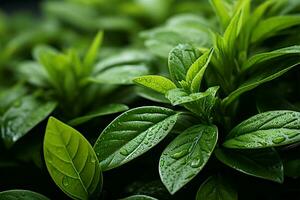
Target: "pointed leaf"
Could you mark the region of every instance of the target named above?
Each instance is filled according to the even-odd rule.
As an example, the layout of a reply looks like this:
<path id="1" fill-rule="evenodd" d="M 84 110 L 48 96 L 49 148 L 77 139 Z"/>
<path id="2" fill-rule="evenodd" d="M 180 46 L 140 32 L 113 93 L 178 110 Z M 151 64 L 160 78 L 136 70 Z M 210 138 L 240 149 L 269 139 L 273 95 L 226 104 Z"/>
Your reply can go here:
<path id="1" fill-rule="evenodd" d="M 47 126 L 44 141 L 44 155 L 47 168 L 49 173 L 57 186 L 70 197 L 74 199 L 79 199 L 86 200 L 99 192 L 102 184 L 102 176 L 99 162 L 95 153 L 92 147 L 86 139 L 76 130 L 52 117 L 50 117 Z"/>
<path id="2" fill-rule="evenodd" d="M 230 21 L 230 13 L 229 6 L 225 1 L 219 0 L 210 0 L 210 2 L 212 5 L 216 14 L 217 15 L 221 25 L 223 28 L 224 29 L 226 28 Z"/>
<path id="3" fill-rule="evenodd" d="M 156 145 L 171 131 L 177 120 L 178 114 L 174 111 L 166 108 L 153 106 L 146 106 L 133 109 L 123 113 L 108 125 L 100 135 L 95 144 L 94 148 L 100 161 L 101 166 L 103 170 L 108 170 L 124 164 L 141 155 Z"/>
<path id="4" fill-rule="evenodd" d="M 167 147 L 162 154 L 160 159 L 159 166 L 159 171 L 162 181 L 167 188 L 170 193 L 173 194 L 176 192 L 191 180 L 200 172 L 207 162 L 209 158 L 212 153 L 217 142 L 218 134 L 217 127 L 212 125 L 197 125 L 187 129 L 173 140 Z"/>
<path id="5" fill-rule="evenodd" d="M 84 58 L 83 62 L 84 66 L 88 69 L 87 71 L 89 72 L 92 68 L 97 58 L 98 52 L 99 54 L 99 49 L 102 43 L 103 37 L 103 32 L 101 31 L 99 31 L 93 41 L 89 49 Z"/>
<path id="6" fill-rule="evenodd" d="M 260 113 L 244 121 L 231 130 L 225 141 L 222 145 L 228 148 L 248 149 L 263 148 L 291 144 L 300 141 L 300 113 L 292 111 L 270 111 L 268 112 Z"/>
<path id="7" fill-rule="evenodd" d="M 283 169 L 283 165 L 281 160 L 277 152 L 272 148 L 266 148 L 268 149 L 252 150 L 242 150 L 244 151 L 239 150 L 221 149 L 216 149 L 215 152 L 217 158 L 226 165 L 241 172 L 252 176 L 261 178 L 277 182 L 282 183 L 284 178 Z"/>
<path id="8" fill-rule="evenodd" d="M 156 91 L 160 93 L 164 94 L 170 90 L 176 88 L 176 85 L 170 80 L 169 79 L 162 76 L 154 75 L 146 75 L 148 76 L 143 76 L 135 78 L 133 81 L 138 84 L 146 87 Z"/>
<path id="9" fill-rule="evenodd" d="M 186 76 L 186 81 L 190 86 L 192 94 L 193 93 L 198 92 L 200 88 L 203 77 L 206 69 L 211 59 L 213 53 L 213 49 L 210 50 L 206 52 L 195 61 L 188 70 Z"/>
<path id="10" fill-rule="evenodd" d="M 251 40 L 252 43 L 259 42 L 272 36 L 276 35 L 279 31 L 289 28 L 293 26 L 300 25 L 300 16 L 296 15 L 292 15 L 288 16 L 287 15 L 285 16 L 275 16 L 262 21 L 256 26 L 253 32 Z"/>
<path id="11" fill-rule="evenodd" d="M 270 81 L 284 74 L 296 66 L 300 64 L 298 63 L 294 64 L 295 62 L 291 64 L 287 63 L 285 63 L 281 66 L 277 66 L 270 69 L 266 69 L 266 70 L 262 72 L 258 72 L 257 74 L 253 75 L 250 79 L 246 81 L 234 91 L 229 94 L 225 99 L 223 99 L 222 103 L 225 107 L 232 103 L 235 100 L 242 94 L 248 91 L 253 89 L 262 84 Z"/>

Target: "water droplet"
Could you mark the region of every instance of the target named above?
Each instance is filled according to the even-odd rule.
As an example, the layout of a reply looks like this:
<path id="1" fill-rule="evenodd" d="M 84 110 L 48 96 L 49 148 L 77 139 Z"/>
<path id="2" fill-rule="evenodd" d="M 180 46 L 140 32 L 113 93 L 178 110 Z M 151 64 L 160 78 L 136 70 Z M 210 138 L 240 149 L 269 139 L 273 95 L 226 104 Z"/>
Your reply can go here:
<path id="1" fill-rule="evenodd" d="M 90 163 L 95 163 L 96 161 L 96 159 L 92 156 L 90 160 L 92 162 Z"/>
<path id="2" fill-rule="evenodd" d="M 129 153 L 127 149 L 123 148 L 120 150 L 120 154 L 124 156 L 127 156 Z"/>
<path id="3" fill-rule="evenodd" d="M 191 164 L 189 165 L 194 168 L 198 168 L 201 164 L 201 160 L 196 158 L 197 159 L 192 160 Z"/>
<path id="4" fill-rule="evenodd" d="M 272 143 L 279 144 L 286 140 L 286 138 L 282 136 L 275 138 L 271 141 L 274 142 Z"/>
<path id="5" fill-rule="evenodd" d="M 64 176 L 62 180 L 63 187 L 64 186 L 66 187 L 69 186 L 69 178 L 66 176 Z"/>
<path id="6" fill-rule="evenodd" d="M 188 149 L 187 151 L 186 149 L 175 153 L 172 155 L 171 154 L 171 158 L 176 159 L 182 158 L 184 156 L 188 153 Z"/>

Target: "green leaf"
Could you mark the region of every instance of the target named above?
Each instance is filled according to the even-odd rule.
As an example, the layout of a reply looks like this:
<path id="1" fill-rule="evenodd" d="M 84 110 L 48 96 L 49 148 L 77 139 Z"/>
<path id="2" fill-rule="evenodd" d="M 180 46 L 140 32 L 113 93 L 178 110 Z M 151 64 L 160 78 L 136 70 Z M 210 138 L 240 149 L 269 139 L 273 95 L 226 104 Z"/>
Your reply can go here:
<path id="1" fill-rule="evenodd" d="M 44 155 L 47 168 L 53 180 L 60 188 L 63 191 L 70 197 L 74 199 L 79 199 L 86 200 L 98 192 L 99 192 L 102 184 L 102 176 L 99 162 L 95 153 L 92 147 L 89 143 L 79 132 L 54 118 L 50 116 L 47 126 L 44 141 Z"/>
<path id="2" fill-rule="evenodd" d="M 218 134 L 217 127 L 213 125 L 197 125 L 187 129 L 173 140 L 162 153 L 159 164 L 159 171 L 161 179 L 164 184 L 167 188 L 170 193 L 173 194 L 179 190 L 199 173 L 205 165 L 214 149 L 217 142 Z"/>
<path id="3" fill-rule="evenodd" d="M 112 114 L 128 110 L 129 109 L 126 105 L 122 104 L 107 104 L 109 105 L 105 105 L 97 109 L 96 109 L 89 113 L 83 116 L 75 118 L 68 122 L 71 126 L 76 126 L 84 123 L 98 117 Z"/>
<path id="4" fill-rule="evenodd" d="M 266 148 L 268 149 L 250 150 L 246 150 L 240 151 L 242 150 L 220 149 L 216 149 L 215 152 L 216 157 L 223 163 L 228 166 L 236 170 L 251 176 L 257 177 L 277 182 L 282 183 L 284 178 L 283 169 L 283 165 L 281 160 L 277 152 L 272 148 Z"/>
<path id="5" fill-rule="evenodd" d="M 137 95 L 138 95 L 143 98 L 147 99 L 151 101 L 161 103 L 165 103 L 169 104 L 170 103 L 168 99 L 166 99 L 164 95 L 153 90 L 147 88 L 141 87 L 137 87 L 136 90 Z"/>
<path id="6" fill-rule="evenodd" d="M 274 16 L 260 22 L 255 28 L 252 34 L 251 42 L 253 43 L 261 41 L 277 34 L 278 32 L 283 30 L 300 24 L 300 16 L 296 15 L 287 15 L 283 16 Z"/>
<path id="7" fill-rule="evenodd" d="M 296 178 L 295 179 L 300 177 L 300 160 L 298 155 L 297 157 L 299 158 L 294 159 L 290 159 L 284 160 L 284 175 L 292 178 Z"/>
<path id="8" fill-rule="evenodd" d="M 176 85 L 180 87 L 181 86 L 179 82 L 183 80 L 185 80 L 186 74 L 188 70 L 193 64 L 199 58 L 201 54 L 200 50 L 197 49 L 187 44 L 180 44 L 173 49 L 172 49 L 170 53 L 169 54 L 168 63 L 170 75 L 173 81 Z"/>
<path id="9" fill-rule="evenodd" d="M 149 74 L 149 70 L 147 66 L 143 64 L 138 64 L 136 65 L 128 65 L 118 66 L 111 68 L 108 69 L 101 72 L 94 77 L 89 78 L 90 81 L 98 83 L 109 84 L 133 84 L 132 80 L 136 78 L 137 77 Z"/>
<path id="10" fill-rule="evenodd" d="M 205 92 L 201 92 L 189 94 L 184 90 L 180 88 L 173 89 L 168 91 L 166 94 L 166 98 L 169 99 L 173 106 L 187 103 L 196 101 L 211 95 L 215 94 L 216 92 L 219 88 L 217 85 L 216 87 L 212 87 L 208 88 Z"/>
<path id="11" fill-rule="evenodd" d="M 210 4 L 211 3 L 218 18 L 223 29 L 225 29 L 229 23 L 231 18 L 230 14 L 230 8 L 228 4 L 226 4 L 226 1 L 218 0 L 210 0 Z"/>
<path id="12" fill-rule="evenodd" d="M 99 31 L 96 36 L 84 58 L 83 62 L 84 66 L 88 69 L 87 71 L 89 72 L 92 68 L 97 58 L 98 52 L 99 54 L 99 49 L 102 43 L 103 37 L 103 32 L 101 31 Z"/>
<path id="13" fill-rule="evenodd" d="M 209 63 L 211 59 L 213 53 L 213 49 L 210 50 L 206 52 L 195 61 L 190 67 L 187 72 L 186 77 L 186 81 L 190 86 L 190 91 L 193 93 L 199 92 L 199 91 L 204 74 Z"/>
<path id="14" fill-rule="evenodd" d="M 146 87 L 163 94 L 167 93 L 168 91 L 176 88 L 176 85 L 170 80 L 169 79 L 162 76 L 154 75 L 146 75 L 148 76 L 143 76 L 135 78 L 133 81 L 138 84 Z"/>
<path id="15" fill-rule="evenodd" d="M 100 135 L 94 146 L 94 148 L 100 161 L 101 166 L 103 170 L 108 170 L 120 166 L 141 155 L 156 145 L 171 131 L 177 120 L 178 114 L 174 111 L 166 108 L 153 106 L 146 106 L 132 109 L 122 114 L 109 124 Z"/>
<path id="16" fill-rule="evenodd" d="M 0 91 L 0 116 L 2 116 L 5 111 L 10 108 L 15 101 L 19 99 L 27 93 L 27 89 L 22 85 L 20 84 L 18 84 L 14 86 Z"/>
<path id="17" fill-rule="evenodd" d="M 143 195 L 135 195 L 121 199 L 122 200 L 156 200 L 158 199 L 149 196 Z"/>
<path id="18" fill-rule="evenodd" d="M 242 70 L 245 71 L 254 67 L 262 63 L 275 58 L 289 55 L 298 54 L 296 55 L 300 54 L 300 46 L 294 45 L 296 46 L 292 46 L 280 49 L 274 51 L 257 54 L 253 56 L 246 61 L 242 67 Z"/>
<path id="19" fill-rule="evenodd" d="M 257 74 L 253 75 L 250 79 L 246 81 L 235 90 L 229 94 L 226 98 L 223 99 L 222 103 L 225 107 L 232 103 L 235 100 L 242 94 L 248 91 L 253 89 L 262 84 L 270 81 L 279 77 L 293 68 L 298 65 L 299 65 L 299 63 L 293 64 L 295 63 L 291 64 L 288 62 L 281 65 L 282 66 L 277 66 L 270 69 L 266 69 L 265 71 L 261 72 L 257 72 Z"/>
<path id="20" fill-rule="evenodd" d="M 203 182 L 197 192 L 196 199 L 197 200 L 237 200 L 238 196 L 237 192 L 230 182 L 222 176 L 220 175 L 214 175 L 216 176 L 211 176 Z"/>
<path id="21" fill-rule="evenodd" d="M 3 139 L 6 146 L 10 147 L 17 141 L 21 138 L 33 128 L 42 121 L 55 109 L 57 104 L 54 102 L 46 102 L 39 99 L 32 95 L 28 95 L 20 98 L 15 101 L 3 114 L 0 118 L 0 134 L 2 139 Z"/>
<path id="22" fill-rule="evenodd" d="M 290 144 L 300 141 L 300 113 L 292 111 L 270 111 L 268 112 L 260 113 L 244 121 L 231 130 L 225 141 L 222 145 L 228 148 L 249 149 L 262 148 L 278 146 Z"/>
<path id="23" fill-rule="evenodd" d="M 50 200 L 49 198 L 45 197 L 45 196 L 35 192 L 27 190 L 9 190 L 1 192 L 0 193 L 0 199 L 7 200 Z"/>

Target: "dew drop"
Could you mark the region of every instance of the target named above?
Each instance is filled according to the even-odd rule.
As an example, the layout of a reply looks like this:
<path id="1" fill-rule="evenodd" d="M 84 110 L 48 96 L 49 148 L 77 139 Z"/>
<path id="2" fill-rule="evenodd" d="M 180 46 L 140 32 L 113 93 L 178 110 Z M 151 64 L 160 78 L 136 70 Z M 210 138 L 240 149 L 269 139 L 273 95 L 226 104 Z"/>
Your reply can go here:
<path id="1" fill-rule="evenodd" d="M 64 186 L 66 187 L 69 186 L 69 178 L 66 176 L 64 176 L 62 180 L 63 187 Z"/>
<path id="2" fill-rule="evenodd" d="M 92 162 L 90 163 L 95 163 L 96 161 L 96 159 L 92 156 L 90 160 Z"/>
<path id="3" fill-rule="evenodd" d="M 127 156 L 129 153 L 127 149 L 123 148 L 120 150 L 120 154 L 124 156 Z"/>
<path id="4" fill-rule="evenodd" d="M 275 138 L 271 141 L 274 142 L 272 143 L 279 144 L 286 140 L 286 138 L 282 136 Z"/>
<path id="5" fill-rule="evenodd" d="M 198 168 L 201 164 L 201 160 L 196 158 L 197 159 L 192 160 L 191 164 L 189 165 L 193 168 Z"/>
<path id="6" fill-rule="evenodd" d="M 188 150 L 184 150 L 177 152 L 172 155 L 171 154 L 171 158 L 175 159 L 179 159 L 186 155 L 188 152 Z"/>

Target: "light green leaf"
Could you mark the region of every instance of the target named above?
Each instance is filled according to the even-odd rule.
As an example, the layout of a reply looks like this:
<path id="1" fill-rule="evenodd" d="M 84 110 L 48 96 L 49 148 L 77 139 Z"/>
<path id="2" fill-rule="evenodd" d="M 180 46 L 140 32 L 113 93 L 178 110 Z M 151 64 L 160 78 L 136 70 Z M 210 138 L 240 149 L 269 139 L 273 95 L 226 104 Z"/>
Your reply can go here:
<path id="1" fill-rule="evenodd" d="M 225 141 L 222 145 L 228 148 L 249 149 L 265 148 L 290 144 L 300 141 L 300 113 L 292 111 L 270 111 L 268 112 L 260 113 L 244 121 L 231 130 Z"/>
<path id="2" fill-rule="evenodd" d="M 262 72 L 258 72 L 257 74 L 252 76 L 253 77 L 246 81 L 235 90 L 229 94 L 226 98 L 223 99 L 222 103 L 225 107 L 232 103 L 235 100 L 242 94 L 248 91 L 253 89 L 262 84 L 270 81 L 282 75 L 290 70 L 296 66 L 300 64 L 298 63 L 294 64 L 289 64 L 289 62 L 285 63 L 281 66 L 277 66 L 270 69 L 266 69 L 266 70 Z"/>
<path id="3" fill-rule="evenodd" d="M 168 63 L 170 75 L 174 83 L 179 87 L 181 86 L 179 82 L 183 80 L 185 80 L 186 74 L 188 70 L 196 60 L 200 57 L 201 53 L 200 50 L 197 49 L 187 44 L 179 44 L 179 45 L 172 49 L 170 53 L 169 54 Z"/>
<path id="4" fill-rule="evenodd" d="M 135 78 L 133 81 L 133 82 L 143 86 L 151 89 L 157 92 L 164 94 L 168 92 L 168 91 L 176 88 L 176 85 L 170 80 L 169 79 L 162 76 L 154 75 L 146 75 L 148 76 L 143 76 Z"/>
<path id="5" fill-rule="evenodd" d="M 11 147 L 12 145 L 26 134 L 33 128 L 42 121 L 55 109 L 57 104 L 54 102 L 46 102 L 39 99 L 32 95 L 29 95 L 18 98 L 20 99 L 15 100 L 13 104 L 6 110 L 0 118 L 0 133 L 2 140 L 3 138 L 4 143 L 7 147 Z"/>
<path id="6" fill-rule="evenodd" d="M 283 165 L 281 160 L 277 152 L 272 148 L 266 148 L 268 149 L 250 150 L 242 150 L 218 149 L 215 150 L 215 154 L 218 159 L 226 165 L 230 167 L 248 175 L 265 179 L 277 182 L 282 183 L 284 178 L 283 169 Z"/>
<path id="7" fill-rule="evenodd" d="M 138 64 L 136 65 L 130 65 L 116 66 L 103 71 L 96 75 L 96 76 L 89 78 L 89 81 L 106 84 L 133 84 L 132 80 L 136 78 L 137 77 L 149 74 L 149 70 L 147 66 L 143 64 Z"/>
<path id="8" fill-rule="evenodd" d="M 216 175 L 210 177 L 203 182 L 197 192 L 196 199 L 197 200 L 237 200 L 238 196 L 237 192 L 230 182 L 221 175 Z"/>
<path id="9" fill-rule="evenodd" d="M 97 58 L 98 52 L 99 54 L 99 49 L 102 43 L 103 37 L 103 32 L 101 31 L 99 31 L 93 41 L 88 51 L 85 56 L 83 61 L 83 65 L 87 68 L 87 72 L 90 72 L 91 68 L 92 69 L 95 62 Z"/>
<path id="10" fill-rule="evenodd" d="M 280 49 L 274 51 L 257 54 L 253 56 L 246 61 L 242 67 L 243 72 L 244 71 L 252 68 L 262 63 L 278 57 L 286 56 L 296 54 L 300 54 L 300 46 L 294 45 L 296 46 L 292 46 Z"/>
<path id="11" fill-rule="evenodd" d="M 199 92 L 200 86 L 201 86 L 201 82 L 203 78 L 205 71 L 211 59 L 213 53 L 213 49 L 210 50 L 206 52 L 195 61 L 190 67 L 187 72 L 186 77 L 186 81 L 190 86 L 192 94 L 193 93 Z"/>
<path id="12" fill-rule="evenodd" d="M 112 114 L 128 110 L 129 109 L 126 105 L 122 104 L 107 104 L 109 105 L 105 105 L 97 109 L 96 109 L 89 113 L 83 116 L 75 118 L 68 122 L 71 126 L 76 126 L 84 123 L 98 117 Z"/>
<path id="13" fill-rule="evenodd" d="M 252 35 L 251 41 L 252 43 L 259 42 L 265 39 L 275 35 L 280 31 L 300 24 L 300 16 L 296 15 L 289 15 L 291 16 L 286 15 L 284 16 L 277 16 L 271 17 L 267 19 L 260 22 L 255 28 Z"/>
<path id="14" fill-rule="evenodd" d="M 9 190 L 1 192 L 0 193 L 0 199 L 5 200 L 50 200 L 49 198 L 45 197 L 45 196 L 35 192 L 27 190 Z"/>
<path id="15" fill-rule="evenodd" d="M 64 192 L 71 198 L 76 199 L 86 200 L 99 192 L 102 185 L 102 176 L 99 162 L 95 153 L 92 147 L 89 143 L 79 132 L 54 118 L 50 116 L 47 126 L 44 141 L 44 155 L 47 168 L 53 180 L 60 188 Z"/>
<path id="16" fill-rule="evenodd" d="M 162 153 L 159 164 L 159 171 L 161 179 L 164 184 L 167 188 L 170 193 L 173 194 L 176 192 L 186 184 L 192 179 L 200 172 L 207 162 L 217 142 L 218 135 L 218 131 L 216 126 L 212 125 L 197 125 L 187 129 L 173 140 Z"/>
<path id="17" fill-rule="evenodd" d="M 20 84 L 18 84 L 14 86 L 6 89 L 4 90 L 0 90 L 0 116 L 2 116 L 5 111 L 11 107 L 14 102 L 18 99 L 19 99 L 27 93 L 27 89 L 22 85 Z"/>
<path id="18" fill-rule="evenodd" d="M 219 88 L 217 85 L 216 87 L 212 87 L 208 88 L 205 92 L 200 92 L 196 93 L 188 94 L 184 89 L 178 88 L 170 90 L 166 93 L 166 98 L 169 99 L 173 106 L 178 105 L 196 101 L 208 96 L 211 95 L 215 94 L 216 92 Z"/>
<path id="19" fill-rule="evenodd" d="M 226 1 L 218 0 L 210 0 L 210 2 L 212 5 L 216 14 L 217 15 L 221 25 L 223 28 L 224 29 L 226 28 L 229 23 L 231 18 L 230 14 L 230 5 L 227 4 Z"/>
<path id="20" fill-rule="evenodd" d="M 159 200 L 157 199 L 149 196 L 143 195 L 135 195 L 121 199 L 122 200 Z"/>
<path id="21" fill-rule="evenodd" d="M 177 120 L 178 115 L 175 111 L 162 107 L 146 106 L 132 109 L 122 114 L 109 124 L 100 135 L 94 146 L 94 148 L 100 161 L 101 166 L 103 170 L 108 170 L 120 166 L 141 155 L 156 145 L 171 131 Z"/>

